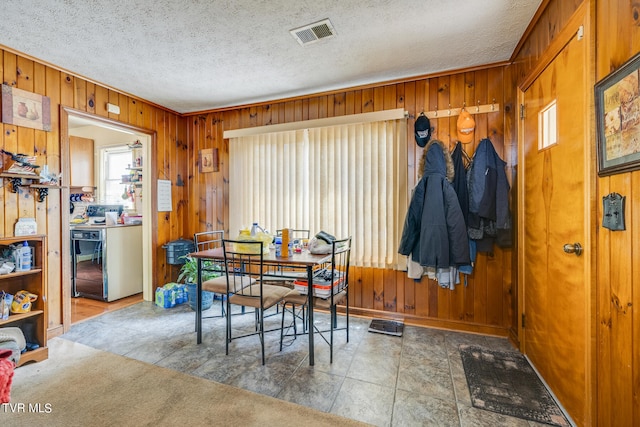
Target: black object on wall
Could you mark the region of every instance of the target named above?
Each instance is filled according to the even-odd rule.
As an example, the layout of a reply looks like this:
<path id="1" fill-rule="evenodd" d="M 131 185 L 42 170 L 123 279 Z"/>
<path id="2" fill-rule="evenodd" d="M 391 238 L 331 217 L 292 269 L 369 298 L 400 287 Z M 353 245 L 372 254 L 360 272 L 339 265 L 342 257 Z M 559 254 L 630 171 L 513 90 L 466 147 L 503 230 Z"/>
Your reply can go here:
<path id="1" fill-rule="evenodd" d="M 625 201 L 626 197 L 614 192 L 603 197 L 603 221 L 602 226 L 614 231 L 621 230 L 625 230 Z"/>

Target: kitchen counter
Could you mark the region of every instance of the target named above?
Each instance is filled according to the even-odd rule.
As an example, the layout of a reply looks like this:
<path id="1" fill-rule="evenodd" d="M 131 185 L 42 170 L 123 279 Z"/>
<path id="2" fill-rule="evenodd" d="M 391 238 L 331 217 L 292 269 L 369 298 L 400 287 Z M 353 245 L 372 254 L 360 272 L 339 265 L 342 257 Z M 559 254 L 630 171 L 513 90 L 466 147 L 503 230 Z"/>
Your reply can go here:
<path id="1" fill-rule="evenodd" d="M 117 228 L 130 227 L 140 226 L 143 224 L 117 224 L 113 225 L 97 224 L 70 224 L 70 227 L 77 230 L 88 229 L 92 230 L 101 229 Z"/>
<path id="2" fill-rule="evenodd" d="M 73 288 L 74 296 L 82 296 L 99 299 L 110 302 L 131 295 L 142 292 L 143 281 L 142 264 L 142 224 L 130 225 L 117 224 L 113 225 L 80 224 L 71 227 L 71 234 L 75 268 Z"/>

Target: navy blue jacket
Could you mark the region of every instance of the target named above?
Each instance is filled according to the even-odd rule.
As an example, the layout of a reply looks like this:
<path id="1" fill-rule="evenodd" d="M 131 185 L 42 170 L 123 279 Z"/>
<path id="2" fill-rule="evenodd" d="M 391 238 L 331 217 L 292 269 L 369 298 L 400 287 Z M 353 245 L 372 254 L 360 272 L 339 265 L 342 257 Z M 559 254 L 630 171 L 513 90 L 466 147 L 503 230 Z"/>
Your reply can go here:
<path id="1" fill-rule="evenodd" d="M 469 236 L 478 242 L 478 252 L 490 251 L 495 240 L 500 247 L 510 247 L 512 243 L 511 234 L 511 217 L 509 207 L 509 193 L 510 189 L 505 170 L 506 163 L 498 155 L 492 143 L 488 138 L 483 138 L 476 149 L 470 169 L 468 173 L 469 211 L 468 218 Z"/>

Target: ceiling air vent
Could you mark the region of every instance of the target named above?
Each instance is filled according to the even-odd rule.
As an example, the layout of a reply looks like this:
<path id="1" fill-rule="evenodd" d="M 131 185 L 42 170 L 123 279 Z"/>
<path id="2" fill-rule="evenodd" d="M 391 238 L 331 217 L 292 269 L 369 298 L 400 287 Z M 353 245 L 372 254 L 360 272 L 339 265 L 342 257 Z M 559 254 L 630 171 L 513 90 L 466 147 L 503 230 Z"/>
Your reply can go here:
<path id="1" fill-rule="evenodd" d="M 327 19 L 301 27 L 289 31 L 300 45 L 304 46 L 318 41 L 322 39 L 330 38 L 336 35 L 335 31 L 329 19 Z"/>

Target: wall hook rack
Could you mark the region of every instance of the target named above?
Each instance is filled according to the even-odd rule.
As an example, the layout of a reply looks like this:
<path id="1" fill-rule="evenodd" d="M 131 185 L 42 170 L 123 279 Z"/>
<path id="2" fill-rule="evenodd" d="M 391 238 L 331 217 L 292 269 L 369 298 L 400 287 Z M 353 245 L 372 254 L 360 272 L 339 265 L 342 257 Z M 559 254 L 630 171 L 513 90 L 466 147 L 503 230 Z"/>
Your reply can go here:
<path id="1" fill-rule="evenodd" d="M 434 110 L 423 112 L 429 119 L 436 118 L 440 116 L 455 116 L 459 115 L 461 111 L 465 109 L 471 114 L 491 113 L 500 111 L 500 105 L 497 103 L 495 103 L 495 97 L 493 103 L 489 104 L 480 105 L 480 100 L 475 108 L 470 110 L 465 108 L 465 104 L 463 104 L 463 107 L 453 108 L 449 105 L 449 108 L 445 110 L 438 110 L 436 105 L 436 109 Z"/>

